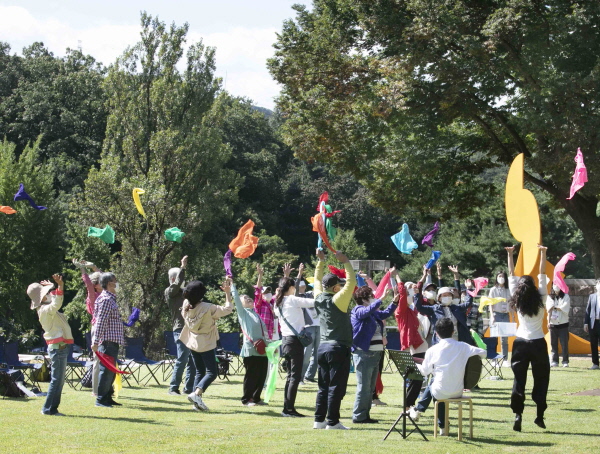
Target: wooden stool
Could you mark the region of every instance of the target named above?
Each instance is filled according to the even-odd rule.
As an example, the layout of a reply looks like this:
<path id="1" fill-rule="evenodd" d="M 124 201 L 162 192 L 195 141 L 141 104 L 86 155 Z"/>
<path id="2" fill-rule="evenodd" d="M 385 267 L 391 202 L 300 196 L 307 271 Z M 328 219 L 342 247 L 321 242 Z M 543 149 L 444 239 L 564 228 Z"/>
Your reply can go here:
<path id="1" fill-rule="evenodd" d="M 434 428 L 434 438 L 437 438 L 438 434 L 438 405 L 441 401 L 445 403 L 445 420 L 444 435 L 448 437 L 449 429 L 449 411 L 450 403 L 455 402 L 458 404 L 458 440 L 462 442 L 462 406 L 463 402 L 469 402 L 469 416 L 470 434 L 470 438 L 473 438 L 473 409 L 472 398 L 468 397 L 460 397 L 462 398 L 442 399 L 435 401 Z"/>

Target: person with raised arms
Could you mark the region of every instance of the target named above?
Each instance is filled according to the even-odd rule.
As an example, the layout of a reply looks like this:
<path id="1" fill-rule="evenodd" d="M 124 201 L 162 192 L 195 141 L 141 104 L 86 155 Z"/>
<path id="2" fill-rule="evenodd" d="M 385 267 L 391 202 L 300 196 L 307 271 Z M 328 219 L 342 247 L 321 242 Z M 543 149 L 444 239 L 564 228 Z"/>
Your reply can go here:
<path id="1" fill-rule="evenodd" d="M 345 267 L 347 279 L 344 281 L 334 274 L 330 273 L 323 275 L 325 266 L 325 256 L 322 250 L 317 250 L 318 263 L 315 269 L 314 290 L 316 310 L 320 318 L 321 328 L 321 342 L 318 352 L 318 382 L 319 388 L 316 401 L 315 419 L 313 429 L 330 429 L 345 430 L 349 429 L 340 422 L 340 410 L 341 402 L 346 393 L 351 361 L 351 348 L 353 340 L 352 327 L 348 311 L 356 281 L 355 273 L 346 255 L 338 251 L 334 255 Z"/>

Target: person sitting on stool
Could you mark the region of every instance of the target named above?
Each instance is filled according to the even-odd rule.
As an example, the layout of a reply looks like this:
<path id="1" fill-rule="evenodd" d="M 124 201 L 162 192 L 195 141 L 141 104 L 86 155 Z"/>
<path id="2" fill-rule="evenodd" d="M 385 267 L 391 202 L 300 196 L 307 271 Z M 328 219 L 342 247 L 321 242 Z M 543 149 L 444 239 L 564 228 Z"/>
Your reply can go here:
<path id="1" fill-rule="evenodd" d="M 440 341 L 426 352 L 423 363 L 418 366 L 421 373 L 425 377 L 432 372 L 434 376 L 433 380 L 426 388 L 420 401 L 410 411 L 410 417 L 417 422 L 419 417 L 428 407 L 432 400 L 450 399 L 462 397 L 464 385 L 464 375 L 467 362 L 470 357 L 478 355 L 482 358 L 486 358 L 487 351 L 453 339 L 454 326 L 451 318 L 443 317 L 435 324 L 435 329 Z M 445 427 L 444 414 L 444 403 L 439 403 L 439 419 L 440 435 Z"/>

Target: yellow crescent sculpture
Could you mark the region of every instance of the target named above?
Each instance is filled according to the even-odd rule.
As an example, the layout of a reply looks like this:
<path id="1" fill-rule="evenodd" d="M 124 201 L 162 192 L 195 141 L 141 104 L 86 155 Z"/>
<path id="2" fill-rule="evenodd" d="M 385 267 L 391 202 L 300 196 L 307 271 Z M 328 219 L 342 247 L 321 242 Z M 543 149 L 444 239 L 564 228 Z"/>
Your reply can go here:
<path id="1" fill-rule="evenodd" d="M 139 213 L 145 218 L 146 218 L 146 214 L 140 200 L 140 195 L 145 193 L 144 189 L 138 188 L 134 188 L 133 191 L 133 199 Z"/>
<path id="2" fill-rule="evenodd" d="M 538 283 L 537 277 L 539 268 L 539 251 L 537 245 L 542 243 L 541 224 L 538 205 L 532 193 L 524 187 L 524 154 L 519 154 L 513 161 L 507 175 L 505 193 L 505 206 L 506 216 L 509 228 L 514 238 L 521 243 L 518 258 L 515 267 L 515 276 L 529 275 Z M 569 352 L 573 354 L 582 354 L 589 353 L 590 349 L 589 342 L 570 332 L 569 343 Z M 554 265 L 546 261 L 546 275 L 552 277 L 554 273 Z M 509 338 L 509 348 L 512 352 L 512 342 L 514 338 Z M 553 281 L 550 277 L 548 284 L 548 292 Z M 547 333 L 547 324 L 543 323 L 543 331 Z M 550 349 L 549 334 L 546 334 L 547 342 Z"/>

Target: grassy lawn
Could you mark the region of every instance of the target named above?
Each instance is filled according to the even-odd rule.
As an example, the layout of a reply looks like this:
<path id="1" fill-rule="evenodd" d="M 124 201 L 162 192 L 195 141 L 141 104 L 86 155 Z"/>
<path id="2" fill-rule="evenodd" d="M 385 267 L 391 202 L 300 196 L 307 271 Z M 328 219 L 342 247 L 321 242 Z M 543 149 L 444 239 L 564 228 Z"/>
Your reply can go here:
<path id="1" fill-rule="evenodd" d="M 351 374 L 348 391 L 342 406 L 342 422 L 351 427 L 351 431 L 328 431 L 311 429 L 317 385 L 313 384 L 301 386 L 296 407 L 306 418 L 284 418 L 280 416 L 282 405 L 282 392 L 279 388 L 269 406 L 248 408 L 241 405 L 242 375 L 232 376 L 229 383 L 217 379 L 206 393 L 205 401 L 211 411 L 207 413 L 195 412 L 184 396 L 168 396 L 166 387 L 124 388 L 119 400 L 124 406 L 110 409 L 95 407 L 90 390 L 75 391 L 66 385 L 60 409 L 67 417 L 48 417 L 40 414 L 42 399 L 3 399 L 0 403 L 0 452 L 23 453 L 55 453 L 78 452 L 115 453 L 162 452 L 306 453 L 428 452 L 435 453 L 507 452 L 584 453 L 598 452 L 600 433 L 598 413 L 600 396 L 574 396 L 570 394 L 600 387 L 600 371 L 586 370 L 591 364 L 590 359 L 572 359 L 569 369 L 552 369 L 546 416 L 547 431 L 534 426 L 535 408 L 528 395 L 522 433 L 512 432 L 512 414 L 509 406 L 512 372 L 505 368 L 505 381 L 482 380 L 480 391 L 474 393 L 474 440 L 465 438 L 462 444 L 456 440 L 455 411 L 451 411 L 450 437 L 433 440 L 433 407 L 427 411 L 418 423 L 431 441 L 426 443 L 417 433 L 405 440 L 395 432 L 384 442 L 382 438 L 400 412 L 402 396 L 400 379 L 397 374 L 385 373 L 383 378 L 385 389 L 382 398 L 389 406 L 373 408 L 371 416 L 381 421 L 378 425 L 361 426 L 350 423 L 355 390 L 355 375 Z M 528 393 L 533 382 L 530 375 L 528 382 Z"/>

